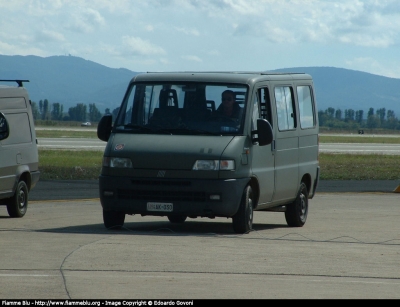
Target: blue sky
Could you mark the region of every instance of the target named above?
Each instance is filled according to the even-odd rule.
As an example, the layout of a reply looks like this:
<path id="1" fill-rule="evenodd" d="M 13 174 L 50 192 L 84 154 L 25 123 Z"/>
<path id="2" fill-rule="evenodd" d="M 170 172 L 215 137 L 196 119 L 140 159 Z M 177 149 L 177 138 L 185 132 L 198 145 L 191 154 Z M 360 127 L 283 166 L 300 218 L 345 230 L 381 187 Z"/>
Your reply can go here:
<path id="1" fill-rule="evenodd" d="M 45 57 L 56 55 L 73 55 L 113 68 L 126 68 L 136 72 L 151 71 L 226 70 L 268 70 L 292 67 L 335 67 L 356 70 L 400 79 L 400 0 L 394 0 L 185 0 L 11 0 L 0 0 L 0 55 L 34 55 Z"/>

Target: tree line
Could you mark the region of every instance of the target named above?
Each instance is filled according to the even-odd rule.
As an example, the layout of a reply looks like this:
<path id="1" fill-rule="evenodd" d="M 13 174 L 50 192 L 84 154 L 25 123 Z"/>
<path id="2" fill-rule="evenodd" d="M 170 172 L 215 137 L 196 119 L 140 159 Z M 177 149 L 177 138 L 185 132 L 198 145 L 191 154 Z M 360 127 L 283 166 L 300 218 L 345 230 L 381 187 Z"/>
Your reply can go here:
<path id="1" fill-rule="evenodd" d="M 395 115 L 395 111 L 383 108 L 377 109 L 375 113 L 374 107 L 369 109 L 364 120 L 364 110 L 359 110 L 347 109 L 343 110 L 330 107 L 323 111 L 318 111 L 319 122 L 320 126 L 338 129 L 356 130 L 365 128 L 374 129 L 381 128 L 395 130 L 400 130 L 400 122 Z M 94 103 L 87 105 L 79 102 L 75 107 L 68 108 L 68 112 L 64 112 L 63 105 L 57 102 L 50 105 L 49 100 L 45 99 L 38 102 L 40 103 L 32 102 L 32 110 L 34 119 L 64 121 L 84 121 L 98 122 L 104 114 L 111 114 L 115 118 L 119 110 L 119 107 L 111 111 L 107 108 L 103 114 L 100 112 Z"/>
<path id="2" fill-rule="evenodd" d="M 331 107 L 323 111 L 319 111 L 318 114 L 319 122 L 320 126 L 332 128 L 343 129 L 349 130 L 366 128 L 373 129 L 380 128 L 394 130 L 400 130 L 400 122 L 395 115 L 394 110 L 387 110 L 384 108 L 377 109 L 375 113 L 374 107 L 369 109 L 364 120 L 364 111 L 362 110 L 355 111 L 351 109 L 347 109 L 343 111 L 340 109 L 335 109 Z"/>
<path id="3" fill-rule="evenodd" d="M 94 103 L 88 105 L 89 107 L 85 104 L 79 103 L 74 107 L 69 108 L 68 112 L 64 112 L 64 108 L 63 105 L 57 102 L 50 105 L 49 101 L 46 99 L 40 100 L 38 104 L 36 102 L 32 102 L 32 111 L 34 119 L 62 121 L 80 121 L 84 122 L 87 121 L 98 122 L 103 115 L 98 109 Z"/>

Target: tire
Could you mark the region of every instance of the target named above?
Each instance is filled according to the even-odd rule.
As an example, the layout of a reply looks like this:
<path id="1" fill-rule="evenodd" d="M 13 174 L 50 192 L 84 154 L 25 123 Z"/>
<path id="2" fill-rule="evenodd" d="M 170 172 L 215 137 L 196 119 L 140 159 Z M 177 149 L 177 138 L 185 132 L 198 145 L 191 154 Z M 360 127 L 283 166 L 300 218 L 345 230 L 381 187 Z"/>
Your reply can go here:
<path id="1" fill-rule="evenodd" d="M 103 210 L 103 216 L 104 226 L 108 229 L 119 229 L 123 226 L 125 219 L 125 213 L 121 212 L 113 211 L 107 211 Z"/>
<path id="2" fill-rule="evenodd" d="M 181 223 L 185 222 L 185 221 L 187 218 L 187 216 L 181 215 L 176 215 L 172 216 L 168 216 L 169 221 L 172 223 Z"/>
<path id="3" fill-rule="evenodd" d="M 285 218 L 288 226 L 293 227 L 302 227 L 305 223 L 307 218 L 308 212 L 308 191 L 306 185 L 302 182 L 299 189 L 297 196 L 294 202 L 288 205 L 285 214 Z"/>
<path id="4" fill-rule="evenodd" d="M 253 194 L 251 186 L 247 186 L 244 190 L 242 196 L 241 202 L 238 210 L 236 214 L 232 218 L 233 228 L 235 233 L 239 233 L 242 234 L 247 233 L 252 230 L 253 222 Z"/>
<path id="5" fill-rule="evenodd" d="M 28 188 L 25 182 L 23 181 L 19 181 L 14 196 L 9 199 L 8 198 L 7 206 L 7 210 L 10 217 L 15 218 L 19 218 L 24 216 L 27 211 L 28 205 L 28 192 L 29 194 Z"/>

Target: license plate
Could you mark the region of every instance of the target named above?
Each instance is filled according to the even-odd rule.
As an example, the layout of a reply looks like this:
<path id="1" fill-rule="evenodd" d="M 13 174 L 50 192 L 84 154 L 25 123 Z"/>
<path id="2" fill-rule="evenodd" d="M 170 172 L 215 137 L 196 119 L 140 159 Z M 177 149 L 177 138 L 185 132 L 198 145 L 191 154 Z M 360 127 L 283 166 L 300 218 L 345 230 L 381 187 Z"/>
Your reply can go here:
<path id="1" fill-rule="evenodd" d="M 157 211 L 168 212 L 172 212 L 173 210 L 173 204 L 171 203 L 164 203 L 148 202 L 147 205 L 147 210 L 150 211 Z"/>

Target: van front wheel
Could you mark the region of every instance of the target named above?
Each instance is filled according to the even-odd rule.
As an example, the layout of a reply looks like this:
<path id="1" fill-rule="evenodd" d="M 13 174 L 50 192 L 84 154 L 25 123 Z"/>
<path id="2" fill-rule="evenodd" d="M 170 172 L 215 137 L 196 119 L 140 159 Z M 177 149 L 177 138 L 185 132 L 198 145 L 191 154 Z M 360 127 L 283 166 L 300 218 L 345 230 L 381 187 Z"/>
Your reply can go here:
<path id="1" fill-rule="evenodd" d="M 9 216 L 14 218 L 15 217 L 20 218 L 18 217 L 23 217 L 27 211 L 28 203 L 28 189 L 26 183 L 23 181 L 19 181 L 14 196 L 12 197 L 8 200 L 7 209 Z"/>
<path id="2" fill-rule="evenodd" d="M 253 194 L 251 186 L 247 186 L 244 190 L 242 196 L 240 205 L 238 210 L 236 214 L 232 217 L 233 227 L 235 233 L 242 233 L 240 234 L 246 233 L 252 230 L 253 218 Z"/>
<path id="3" fill-rule="evenodd" d="M 104 224 L 107 229 L 119 229 L 123 226 L 125 219 L 125 213 L 121 212 L 113 211 L 109 211 L 103 210 L 103 218 Z"/>
<path id="4" fill-rule="evenodd" d="M 308 212 L 308 191 L 306 185 L 302 182 L 299 189 L 297 196 L 294 202 L 288 205 L 285 214 L 285 218 L 288 226 L 293 227 L 302 227 L 305 223 L 307 218 Z"/>

